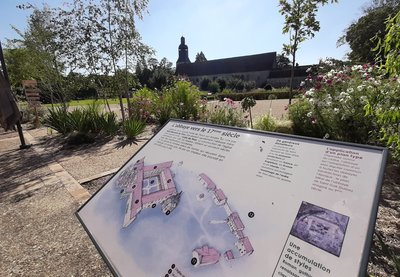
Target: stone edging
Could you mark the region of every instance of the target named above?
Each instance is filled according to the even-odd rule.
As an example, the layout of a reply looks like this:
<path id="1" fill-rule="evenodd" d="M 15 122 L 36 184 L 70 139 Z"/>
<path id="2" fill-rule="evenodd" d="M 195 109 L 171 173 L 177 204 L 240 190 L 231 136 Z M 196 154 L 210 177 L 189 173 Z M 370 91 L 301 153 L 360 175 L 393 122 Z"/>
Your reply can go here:
<path id="1" fill-rule="evenodd" d="M 61 182 L 66 189 L 75 200 L 81 204 L 85 202 L 89 199 L 91 195 L 86 189 L 81 186 L 79 182 L 74 179 L 59 163 L 53 160 L 48 165 L 48 167 Z M 43 154 L 45 150 L 44 150 L 34 146 L 38 144 L 36 139 L 28 132 L 24 130 L 24 135 L 26 139 L 29 143 L 33 145 L 33 150 L 39 154 Z"/>

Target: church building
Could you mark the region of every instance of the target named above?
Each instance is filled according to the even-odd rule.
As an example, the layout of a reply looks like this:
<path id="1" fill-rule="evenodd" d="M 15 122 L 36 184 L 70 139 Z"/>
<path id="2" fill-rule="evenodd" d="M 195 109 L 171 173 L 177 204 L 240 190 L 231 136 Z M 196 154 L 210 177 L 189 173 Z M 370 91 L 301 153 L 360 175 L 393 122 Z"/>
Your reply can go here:
<path id="1" fill-rule="evenodd" d="M 203 78 L 208 78 L 212 80 L 219 78 L 226 79 L 235 78 L 239 78 L 245 81 L 254 81 L 257 87 L 261 87 L 269 84 L 275 87 L 289 86 L 290 69 L 283 69 L 277 68 L 276 61 L 277 52 L 271 52 L 259 54 L 206 61 L 192 63 L 189 58 L 189 54 L 188 47 L 185 43 L 185 39 L 182 35 L 180 44 L 178 48 L 179 56 L 176 65 L 176 75 L 184 76 L 188 77 L 193 84 L 199 85 Z M 294 87 L 298 86 L 302 80 L 304 80 L 307 75 L 305 71 L 309 66 L 300 66 L 295 69 Z"/>

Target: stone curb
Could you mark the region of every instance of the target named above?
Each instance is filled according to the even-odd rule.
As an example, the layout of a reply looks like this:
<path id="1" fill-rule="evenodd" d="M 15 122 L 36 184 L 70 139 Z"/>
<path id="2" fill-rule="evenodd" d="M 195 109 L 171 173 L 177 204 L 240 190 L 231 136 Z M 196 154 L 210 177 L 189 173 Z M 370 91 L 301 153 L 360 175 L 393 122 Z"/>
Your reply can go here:
<path id="1" fill-rule="evenodd" d="M 59 163 L 55 161 L 51 161 L 48 165 L 48 167 L 54 174 L 57 179 L 63 184 L 66 189 L 74 199 L 76 201 L 81 204 L 85 202 L 89 199 L 91 195 L 86 189 L 81 186 L 79 182 L 74 179 Z M 45 152 L 44 150 L 34 146 L 34 145 L 38 144 L 36 139 L 28 132 L 24 130 L 24 135 L 26 139 L 29 143 L 33 145 L 33 150 L 39 154 L 43 154 Z"/>
<path id="2" fill-rule="evenodd" d="M 89 182 L 93 180 L 98 179 L 105 176 L 113 174 L 119 170 L 119 168 L 115 168 L 110 170 L 91 176 L 86 178 L 79 179 L 78 182 L 81 184 Z"/>

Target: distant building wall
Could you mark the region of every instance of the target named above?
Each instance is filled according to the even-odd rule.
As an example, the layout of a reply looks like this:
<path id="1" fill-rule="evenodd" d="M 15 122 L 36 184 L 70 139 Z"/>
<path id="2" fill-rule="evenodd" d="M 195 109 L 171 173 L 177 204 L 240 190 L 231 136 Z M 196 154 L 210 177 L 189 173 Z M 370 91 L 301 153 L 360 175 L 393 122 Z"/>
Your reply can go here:
<path id="1" fill-rule="evenodd" d="M 290 85 L 290 78 L 288 77 L 286 78 L 268 78 L 266 81 L 266 83 L 271 85 L 273 87 L 277 87 L 275 88 L 282 87 L 289 87 Z M 293 82 L 293 87 L 295 88 L 300 86 L 300 83 L 306 79 L 306 76 L 301 76 L 303 77 L 294 77 Z"/>
<path id="2" fill-rule="evenodd" d="M 219 78 L 227 80 L 237 77 L 244 80 L 245 81 L 253 81 L 255 82 L 257 87 L 261 86 L 262 85 L 266 82 L 271 71 L 269 70 L 265 70 L 267 71 L 244 72 L 240 72 L 233 74 L 220 74 L 210 75 L 194 76 L 190 76 L 188 77 L 192 83 L 198 86 L 199 86 L 202 79 L 207 78 L 211 80 L 215 80 Z"/>

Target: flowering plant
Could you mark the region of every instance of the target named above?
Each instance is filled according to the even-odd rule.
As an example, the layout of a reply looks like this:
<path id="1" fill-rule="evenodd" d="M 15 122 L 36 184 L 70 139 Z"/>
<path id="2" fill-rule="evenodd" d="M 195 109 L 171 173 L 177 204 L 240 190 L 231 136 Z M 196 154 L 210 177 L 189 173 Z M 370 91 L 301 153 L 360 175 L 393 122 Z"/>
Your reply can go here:
<path id="1" fill-rule="evenodd" d="M 242 111 L 240 108 L 238 108 L 235 102 L 229 98 L 224 98 L 224 103 L 215 105 L 214 108 L 208 110 L 203 117 L 203 121 L 215 124 L 227 125 L 231 126 L 244 127 L 246 126 L 246 121 Z"/>
<path id="2" fill-rule="evenodd" d="M 373 65 L 356 65 L 351 67 L 347 66 L 336 69 L 330 69 L 326 74 L 310 74 L 302 85 L 303 94 L 299 102 L 291 106 L 289 114 L 293 122 L 293 128 L 295 132 L 304 135 L 329 138 L 346 141 L 361 143 L 371 142 L 375 123 L 372 115 L 365 113 L 365 107 L 379 92 L 381 88 L 384 76 L 380 76 L 377 67 Z"/>

